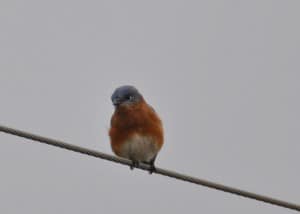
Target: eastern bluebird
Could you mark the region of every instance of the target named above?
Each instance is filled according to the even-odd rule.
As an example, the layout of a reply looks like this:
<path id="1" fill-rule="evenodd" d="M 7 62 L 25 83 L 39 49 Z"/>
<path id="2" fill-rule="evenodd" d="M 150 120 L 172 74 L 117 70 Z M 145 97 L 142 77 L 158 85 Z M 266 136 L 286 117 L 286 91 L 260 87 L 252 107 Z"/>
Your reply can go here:
<path id="1" fill-rule="evenodd" d="M 163 144 L 163 130 L 162 123 L 157 114 L 151 106 L 147 104 L 143 97 L 135 87 L 131 86 L 121 86 L 115 90 L 111 97 L 112 103 L 116 107 L 111 119 L 111 127 L 109 131 L 109 135 L 110 137 L 112 150 L 117 155 L 132 160 L 131 170 L 134 166 L 138 166 L 140 162 L 146 163 L 151 165 L 150 174 L 155 170 L 154 162 L 157 155 Z"/>

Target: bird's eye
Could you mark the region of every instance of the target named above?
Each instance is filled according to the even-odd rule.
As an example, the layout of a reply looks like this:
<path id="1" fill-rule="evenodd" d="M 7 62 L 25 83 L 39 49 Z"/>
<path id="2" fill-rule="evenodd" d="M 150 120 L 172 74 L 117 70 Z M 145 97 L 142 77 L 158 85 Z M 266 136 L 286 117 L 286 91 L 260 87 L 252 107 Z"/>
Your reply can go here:
<path id="1" fill-rule="evenodd" d="M 129 97 L 128 95 L 128 100 L 132 101 L 134 98 L 133 94 L 132 96 L 131 94 Z"/>

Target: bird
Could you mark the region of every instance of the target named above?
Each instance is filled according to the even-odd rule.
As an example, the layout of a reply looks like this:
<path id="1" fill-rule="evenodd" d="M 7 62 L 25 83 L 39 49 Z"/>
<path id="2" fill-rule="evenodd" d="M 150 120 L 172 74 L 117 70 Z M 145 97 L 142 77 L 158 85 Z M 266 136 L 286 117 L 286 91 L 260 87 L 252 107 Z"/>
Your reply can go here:
<path id="1" fill-rule="evenodd" d="M 128 159 L 132 161 L 130 168 L 138 167 L 140 163 L 145 163 L 150 165 L 149 172 L 151 174 L 156 170 L 155 165 L 155 160 L 164 142 L 164 135 L 162 121 L 154 109 L 147 103 L 142 95 L 134 86 L 128 85 L 124 85 L 115 89 L 111 97 L 111 101 L 115 108 L 110 123 L 109 135 L 112 151 L 118 156 Z"/>

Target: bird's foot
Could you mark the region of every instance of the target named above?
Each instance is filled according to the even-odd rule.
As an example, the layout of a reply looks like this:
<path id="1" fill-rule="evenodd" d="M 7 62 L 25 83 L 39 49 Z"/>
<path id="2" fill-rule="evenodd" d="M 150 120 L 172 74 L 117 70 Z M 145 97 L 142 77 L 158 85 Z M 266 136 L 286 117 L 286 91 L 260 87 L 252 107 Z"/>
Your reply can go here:
<path id="1" fill-rule="evenodd" d="M 132 164 L 130 166 L 131 171 L 132 170 L 137 167 L 139 167 L 139 162 L 137 161 L 132 160 Z"/>
<path id="2" fill-rule="evenodd" d="M 151 174 L 156 171 L 156 168 L 154 164 L 150 164 L 150 168 L 148 172 L 150 173 L 148 174 Z"/>

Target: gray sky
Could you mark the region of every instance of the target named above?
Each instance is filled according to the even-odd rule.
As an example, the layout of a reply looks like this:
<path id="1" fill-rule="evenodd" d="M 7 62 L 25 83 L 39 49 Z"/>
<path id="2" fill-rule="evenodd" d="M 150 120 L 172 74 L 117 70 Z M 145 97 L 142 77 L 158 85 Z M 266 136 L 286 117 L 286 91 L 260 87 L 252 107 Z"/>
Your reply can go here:
<path id="1" fill-rule="evenodd" d="M 264 0 L 234 1 L 230 0 L 194 1 L 74 1 L 67 0 L 39 1 L 2 0 L 0 4 L 0 92 L 1 100 L 0 123 L 6 125 L 112 154 L 107 134 L 110 117 L 113 111 L 110 96 L 115 88 L 126 83 L 135 85 L 163 119 L 165 131 L 165 144 L 157 159 L 157 166 L 174 170 L 228 185 L 290 201 L 300 204 L 299 171 L 300 153 L 300 103 L 299 98 L 300 82 L 300 0 Z M 205 213 L 294 213 L 292 211 L 198 186 L 138 170 L 130 171 L 128 167 L 36 143 L 0 133 L 0 167 L 1 171 L 0 194 L 0 213 L 12 214 L 19 213 L 44 214 L 57 213 L 133 213 L 182 213 L 186 211 Z"/>

